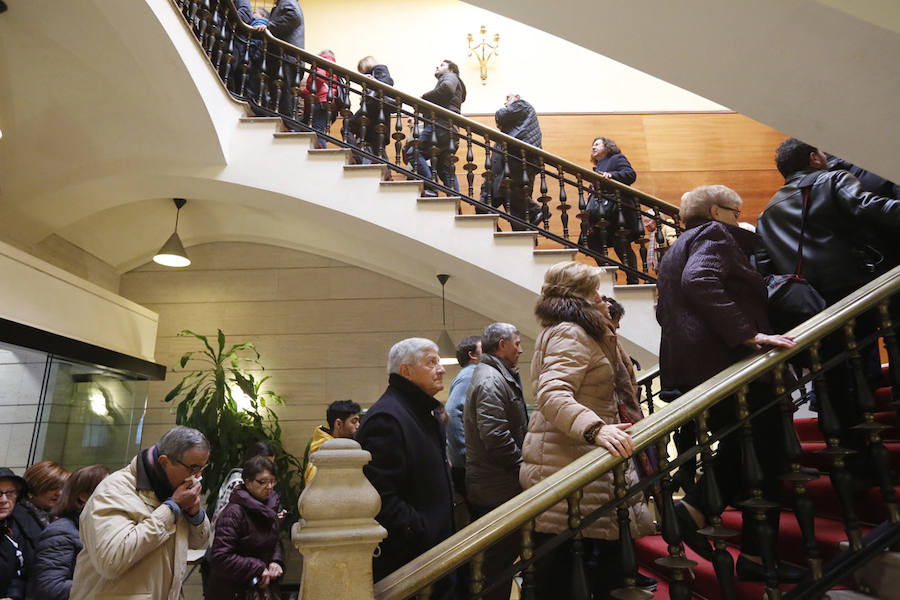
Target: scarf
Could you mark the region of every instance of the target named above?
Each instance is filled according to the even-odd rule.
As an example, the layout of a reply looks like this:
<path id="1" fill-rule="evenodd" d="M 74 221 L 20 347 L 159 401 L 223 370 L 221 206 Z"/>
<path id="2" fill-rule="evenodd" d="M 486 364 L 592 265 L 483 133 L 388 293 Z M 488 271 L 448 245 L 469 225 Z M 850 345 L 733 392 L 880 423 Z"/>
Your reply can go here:
<path id="1" fill-rule="evenodd" d="M 647 256 L 647 264 L 648 270 L 658 272 L 659 258 L 658 250 L 659 246 L 656 233 L 650 233 Z"/>
<path id="2" fill-rule="evenodd" d="M 143 451 L 139 454 L 143 467 L 144 471 L 147 476 L 153 491 L 159 501 L 162 502 L 171 497 L 174 492 L 174 489 L 169 482 L 165 472 L 158 462 L 159 456 L 158 447 L 155 445 Z"/>

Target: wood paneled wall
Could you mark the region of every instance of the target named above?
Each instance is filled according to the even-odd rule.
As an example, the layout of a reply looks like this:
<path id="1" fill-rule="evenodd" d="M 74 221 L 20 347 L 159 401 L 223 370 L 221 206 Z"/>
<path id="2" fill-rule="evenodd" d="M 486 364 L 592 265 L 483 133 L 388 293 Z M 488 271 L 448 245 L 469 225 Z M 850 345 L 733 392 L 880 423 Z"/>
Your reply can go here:
<path id="1" fill-rule="evenodd" d="M 678 206 L 682 194 L 700 185 L 723 184 L 735 189 L 744 200 L 743 219 L 754 224 L 757 216 L 783 181 L 774 164 L 775 148 L 788 136 L 747 117 L 734 113 L 667 113 L 663 114 L 539 114 L 544 149 L 570 161 L 591 168 L 589 156 L 593 139 L 602 136 L 615 140 L 634 167 L 638 176 L 634 187 Z M 494 128 L 493 115 L 472 115 L 474 119 Z M 556 205 L 556 186 L 551 193 L 554 198 L 551 207 Z M 480 185 L 480 175 L 476 180 L 476 186 Z M 574 203 L 569 193 L 569 205 Z"/>

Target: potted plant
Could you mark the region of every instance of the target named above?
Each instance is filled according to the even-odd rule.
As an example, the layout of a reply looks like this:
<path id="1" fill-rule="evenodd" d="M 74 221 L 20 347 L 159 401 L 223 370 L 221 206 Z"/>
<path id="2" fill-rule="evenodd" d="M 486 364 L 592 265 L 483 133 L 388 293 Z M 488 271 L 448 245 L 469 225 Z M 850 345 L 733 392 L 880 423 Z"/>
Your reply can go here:
<path id="1" fill-rule="evenodd" d="M 226 349 L 226 338 L 222 330 L 218 330 L 215 349 L 207 337 L 184 329 L 177 336 L 192 337 L 202 343 L 201 350 L 186 352 L 178 362 L 183 370 L 190 362 L 194 367 L 164 398 L 167 403 L 176 401 L 176 424 L 196 428 L 206 436 L 210 444 L 209 462 L 202 479 L 202 492 L 208 492 L 207 511 L 211 515 L 215 506 L 218 489 L 223 483 L 230 469 L 240 466 L 247 448 L 257 441 L 268 441 L 276 450 L 276 466 L 278 473 L 278 490 L 283 506 L 296 517 L 299 488 L 297 482 L 301 481 L 300 461 L 284 449 L 281 439 L 282 432 L 277 414 L 270 408 L 274 404 L 284 404 L 283 399 L 273 391 L 260 389 L 269 376 L 258 379 L 250 372 L 251 368 L 263 370 L 258 351 L 252 343 L 237 343 Z"/>

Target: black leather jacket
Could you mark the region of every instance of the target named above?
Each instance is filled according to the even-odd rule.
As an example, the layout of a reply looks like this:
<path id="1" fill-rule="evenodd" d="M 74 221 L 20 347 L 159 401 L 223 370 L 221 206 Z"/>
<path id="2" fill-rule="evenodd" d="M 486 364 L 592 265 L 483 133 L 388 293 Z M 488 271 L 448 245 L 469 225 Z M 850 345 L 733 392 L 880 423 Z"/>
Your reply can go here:
<path id="1" fill-rule="evenodd" d="M 816 175 L 809 194 L 806 230 L 804 237 L 802 274 L 831 303 L 892 267 L 887 258 L 873 269 L 871 265 L 878 260 L 878 254 L 870 250 L 871 246 L 880 243 L 897 246 L 896 238 L 872 239 L 871 232 L 876 230 L 889 235 L 900 233 L 900 202 L 864 191 L 855 177 L 846 171 L 822 171 Z M 793 273 L 797 267 L 803 199 L 799 183 L 811 170 L 791 174 L 758 218 L 757 231 L 763 242 L 764 252 L 757 256 L 759 269 L 765 274 Z"/>

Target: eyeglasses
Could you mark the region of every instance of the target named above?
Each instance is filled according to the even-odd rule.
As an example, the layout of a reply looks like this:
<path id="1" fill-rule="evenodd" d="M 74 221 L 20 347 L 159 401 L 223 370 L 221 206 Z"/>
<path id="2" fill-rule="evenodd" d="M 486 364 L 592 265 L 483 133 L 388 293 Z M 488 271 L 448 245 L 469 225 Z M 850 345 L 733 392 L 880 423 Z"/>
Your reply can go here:
<path id="1" fill-rule="evenodd" d="M 255 483 L 261 486 L 266 487 L 273 487 L 277 484 L 277 480 L 276 479 L 272 479 L 270 480 L 253 480 Z"/>
<path id="2" fill-rule="evenodd" d="M 12 489 L 14 490 L 0 490 L 0 497 L 4 497 L 12 499 L 16 498 L 18 494 L 18 490 Z"/>
<path id="3" fill-rule="evenodd" d="M 191 474 L 196 474 L 202 472 L 208 465 L 208 463 L 203 465 L 190 465 L 186 464 L 180 460 L 176 459 L 174 461 L 188 469 Z"/>
<path id="4" fill-rule="evenodd" d="M 740 218 L 741 214 L 742 214 L 740 209 L 735 208 L 722 205 L 716 205 L 720 208 L 731 212 L 735 215 L 736 218 Z"/>

